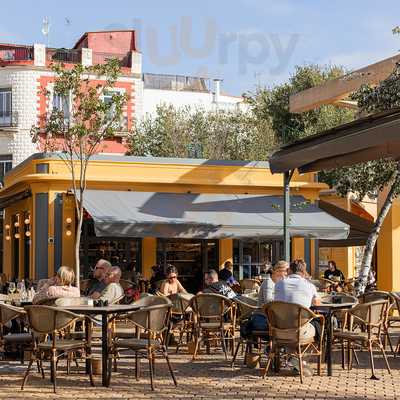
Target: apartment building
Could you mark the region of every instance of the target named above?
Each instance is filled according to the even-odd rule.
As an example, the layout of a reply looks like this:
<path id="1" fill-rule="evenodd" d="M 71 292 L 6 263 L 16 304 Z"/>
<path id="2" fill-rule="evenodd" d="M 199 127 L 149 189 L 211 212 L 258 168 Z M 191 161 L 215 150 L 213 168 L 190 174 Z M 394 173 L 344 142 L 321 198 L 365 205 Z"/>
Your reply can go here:
<path id="1" fill-rule="evenodd" d="M 67 117 L 73 100 L 52 95 L 54 76 L 50 67 L 51 63 L 62 62 L 67 66 L 79 63 L 86 65 L 102 64 L 111 58 L 119 58 L 121 66 L 121 74 L 115 86 L 115 90 L 128 93 L 129 99 L 124 110 L 124 131 L 105 144 L 103 153 L 124 154 L 126 149 L 125 144 L 126 131 L 131 130 L 137 120 L 155 112 L 158 105 L 164 103 L 180 107 L 190 105 L 208 110 L 219 109 L 234 109 L 241 106 L 243 98 L 221 94 L 219 78 L 212 86 L 209 79 L 198 77 L 142 73 L 142 55 L 136 47 L 135 30 L 117 31 L 85 32 L 71 49 L 61 48 L 48 48 L 42 44 L 24 45 L 0 44 L 0 182 L 8 170 L 17 165 L 32 154 L 38 151 L 37 147 L 31 142 L 30 129 L 53 108 L 62 109 Z M 44 95 L 45 90 L 49 92 L 50 96 Z"/>

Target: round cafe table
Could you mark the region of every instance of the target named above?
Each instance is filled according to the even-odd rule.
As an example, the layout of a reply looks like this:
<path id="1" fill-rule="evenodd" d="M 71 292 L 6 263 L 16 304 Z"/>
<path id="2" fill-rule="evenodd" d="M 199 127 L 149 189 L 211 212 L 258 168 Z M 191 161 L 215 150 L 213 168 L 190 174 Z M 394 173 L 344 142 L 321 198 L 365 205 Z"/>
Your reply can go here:
<path id="1" fill-rule="evenodd" d="M 326 352 L 327 374 L 328 376 L 332 376 L 332 352 L 333 330 L 333 316 L 336 311 L 341 310 L 347 310 L 352 308 L 358 304 L 358 299 L 354 297 L 349 295 L 342 295 L 331 295 L 324 297 L 322 297 L 321 304 L 317 306 L 313 306 L 312 309 L 316 311 L 325 316 L 326 326 L 326 347 L 325 345 Z"/>

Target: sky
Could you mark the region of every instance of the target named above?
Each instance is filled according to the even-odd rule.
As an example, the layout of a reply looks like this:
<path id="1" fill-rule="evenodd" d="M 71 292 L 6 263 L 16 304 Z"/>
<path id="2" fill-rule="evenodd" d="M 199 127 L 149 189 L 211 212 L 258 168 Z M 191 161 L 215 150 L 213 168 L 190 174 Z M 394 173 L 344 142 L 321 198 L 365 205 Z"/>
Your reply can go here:
<path id="1" fill-rule="evenodd" d="M 143 55 L 143 72 L 191 75 L 223 79 L 222 87 L 224 92 L 235 95 L 254 90 L 259 85 L 271 87 L 287 80 L 294 71 L 296 65 L 303 65 L 312 63 L 341 65 L 352 70 L 394 55 L 400 50 L 400 36 L 392 36 L 391 29 L 400 24 L 400 0 L 387 0 L 380 2 L 373 0 L 217 0 L 188 1 L 134 0 L 69 0 L 65 2 L 50 0 L 14 0 L 3 3 L 0 24 L 0 43 L 30 44 L 48 42 L 41 31 L 43 18 L 48 17 L 50 23 L 49 46 L 70 48 L 85 31 L 117 29 L 134 29 L 138 30 L 139 48 Z"/>

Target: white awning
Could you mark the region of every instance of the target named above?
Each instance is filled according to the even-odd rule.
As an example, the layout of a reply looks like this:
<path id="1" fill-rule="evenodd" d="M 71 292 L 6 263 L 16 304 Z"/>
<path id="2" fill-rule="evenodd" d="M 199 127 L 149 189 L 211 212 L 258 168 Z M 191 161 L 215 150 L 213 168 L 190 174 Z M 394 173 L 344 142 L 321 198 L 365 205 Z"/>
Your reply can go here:
<path id="1" fill-rule="evenodd" d="M 112 191 L 87 190 L 84 195 L 84 207 L 94 220 L 96 235 L 100 237 L 148 237 L 171 238 L 199 238 L 203 239 L 224 238 L 275 238 L 283 236 L 283 196 L 220 194 L 198 194 L 154 192 Z M 348 238 L 349 226 L 308 202 L 301 196 L 291 196 L 290 236 L 336 240 Z"/>

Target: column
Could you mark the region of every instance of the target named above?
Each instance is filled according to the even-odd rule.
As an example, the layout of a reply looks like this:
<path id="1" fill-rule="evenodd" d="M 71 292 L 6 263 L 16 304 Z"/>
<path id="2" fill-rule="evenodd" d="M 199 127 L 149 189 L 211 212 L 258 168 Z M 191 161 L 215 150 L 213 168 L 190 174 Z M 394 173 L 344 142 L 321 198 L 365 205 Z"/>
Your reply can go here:
<path id="1" fill-rule="evenodd" d="M 220 239 L 219 242 L 219 269 L 223 268 L 225 262 L 228 261 L 233 262 L 233 240 L 231 239 Z"/>
<path id="2" fill-rule="evenodd" d="M 153 237 L 146 237 L 142 239 L 142 273 L 145 278 L 151 278 L 151 267 L 156 264 L 157 253 L 157 239 Z"/>

